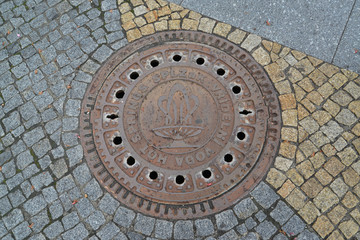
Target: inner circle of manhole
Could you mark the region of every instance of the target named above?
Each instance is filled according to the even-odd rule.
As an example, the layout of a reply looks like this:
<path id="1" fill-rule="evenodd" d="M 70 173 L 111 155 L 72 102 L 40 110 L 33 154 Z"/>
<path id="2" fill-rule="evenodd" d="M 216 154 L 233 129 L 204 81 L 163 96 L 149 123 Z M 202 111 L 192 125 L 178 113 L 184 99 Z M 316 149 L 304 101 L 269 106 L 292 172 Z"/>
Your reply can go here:
<path id="1" fill-rule="evenodd" d="M 199 217 L 215 213 L 230 207 L 249 192 L 265 175 L 277 151 L 281 124 L 279 102 L 271 82 L 264 71 L 246 51 L 224 39 L 197 32 L 178 31 L 158 33 L 131 43 L 112 56 L 98 72 L 88 88 L 83 103 L 81 118 L 81 139 L 88 165 L 100 183 L 122 203 L 135 210 L 151 216 L 173 219 L 182 219 Z"/>

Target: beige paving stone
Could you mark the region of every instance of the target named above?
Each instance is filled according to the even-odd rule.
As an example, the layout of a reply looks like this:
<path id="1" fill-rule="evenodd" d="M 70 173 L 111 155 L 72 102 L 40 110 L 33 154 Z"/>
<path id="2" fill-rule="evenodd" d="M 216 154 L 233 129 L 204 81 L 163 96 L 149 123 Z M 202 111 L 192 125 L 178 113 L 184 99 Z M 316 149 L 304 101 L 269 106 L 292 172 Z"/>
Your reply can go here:
<path id="1" fill-rule="evenodd" d="M 283 58 L 290 53 L 291 49 L 287 47 L 283 47 L 283 48 L 279 54 L 280 57 Z"/>
<path id="2" fill-rule="evenodd" d="M 140 28 L 140 30 L 143 36 L 144 35 L 149 35 L 155 33 L 154 25 L 152 24 L 148 24 Z"/>
<path id="3" fill-rule="evenodd" d="M 356 136 L 350 132 L 344 132 L 342 135 L 342 137 L 347 141 L 349 142 Z"/>
<path id="4" fill-rule="evenodd" d="M 332 222 L 333 223 L 336 225 L 342 220 L 347 213 L 347 210 L 340 205 L 338 205 L 334 207 L 327 215 Z"/>
<path id="5" fill-rule="evenodd" d="M 296 187 L 286 198 L 286 200 L 294 209 L 299 210 L 305 205 L 307 197 L 298 189 Z"/>
<path id="6" fill-rule="evenodd" d="M 160 5 L 161 6 L 165 6 L 169 3 L 165 0 L 157 0 L 157 1 Z"/>
<path id="7" fill-rule="evenodd" d="M 307 77 L 303 79 L 296 84 L 298 85 L 302 88 L 307 92 L 310 92 L 314 90 L 314 86 L 312 82 L 309 78 L 307 78 Z"/>
<path id="8" fill-rule="evenodd" d="M 299 150 L 297 150 L 296 155 L 296 164 L 298 164 L 304 161 L 305 159 L 305 157 L 303 153 Z"/>
<path id="9" fill-rule="evenodd" d="M 352 193 L 351 192 L 347 192 L 342 201 L 342 203 L 346 208 L 351 209 L 358 205 L 359 201 L 356 196 Z"/>
<path id="10" fill-rule="evenodd" d="M 349 94 L 342 90 L 340 90 L 338 91 L 330 97 L 333 101 L 342 106 L 346 106 L 353 100 L 351 96 Z"/>
<path id="11" fill-rule="evenodd" d="M 315 155 L 315 153 L 319 150 L 316 147 L 311 141 L 307 140 L 302 143 L 301 143 L 299 147 L 302 151 L 304 153 L 305 157 L 309 157 L 310 156 Z"/>
<path id="12" fill-rule="evenodd" d="M 357 123 L 352 129 L 351 131 L 357 136 L 360 136 L 360 123 Z"/>
<path id="13" fill-rule="evenodd" d="M 311 56 L 308 56 L 308 58 L 312 64 L 312 65 L 316 67 L 317 66 L 321 64 L 322 62 L 323 64 L 323 61 L 319 59 L 315 58 Z"/>
<path id="14" fill-rule="evenodd" d="M 133 9 L 135 16 L 139 16 L 146 13 L 147 12 L 148 12 L 147 8 L 143 5 L 139 5 L 141 6 L 136 7 Z"/>
<path id="15" fill-rule="evenodd" d="M 283 185 L 278 191 L 277 193 L 284 198 L 286 198 L 291 192 L 295 187 L 295 185 L 290 181 L 292 180 L 286 180 L 286 181 Z"/>
<path id="16" fill-rule="evenodd" d="M 273 52 L 270 52 L 270 56 L 273 62 L 276 62 L 279 58 L 279 56 Z"/>
<path id="17" fill-rule="evenodd" d="M 358 77 L 359 75 L 356 73 L 352 71 L 345 69 L 341 69 L 341 72 L 350 80 L 352 80 Z"/>
<path id="18" fill-rule="evenodd" d="M 252 55 L 257 62 L 263 66 L 264 66 L 270 63 L 271 60 L 269 54 L 261 47 L 258 48 L 254 51 Z"/>
<path id="19" fill-rule="evenodd" d="M 334 226 L 332 225 L 330 221 L 326 216 L 322 215 L 323 216 L 318 217 L 316 221 L 313 226 L 314 229 L 323 239 L 328 235 L 334 230 Z"/>
<path id="20" fill-rule="evenodd" d="M 236 29 L 228 35 L 228 40 L 229 40 L 235 43 L 236 44 L 240 44 L 242 42 L 246 35 L 246 32 L 242 31 L 238 29 Z"/>
<path id="21" fill-rule="evenodd" d="M 291 52 L 297 60 L 300 60 L 304 58 L 305 56 L 306 58 L 306 54 L 303 53 L 296 50 L 295 50 L 291 51 Z"/>
<path id="22" fill-rule="evenodd" d="M 141 0 L 130 0 L 132 5 L 135 6 L 142 5 L 143 3 L 143 1 Z"/>
<path id="23" fill-rule="evenodd" d="M 258 46 L 261 42 L 261 37 L 258 36 L 254 34 L 251 34 L 247 36 L 247 37 L 241 45 L 241 47 L 245 49 L 250 52 L 251 52 L 251 50 Z"/>
<path id="24" fill-rule="evenodd" d="M 278 189 L 277 188 L 281 187 L 286 180 L 287 179 L 285 175 L 276 169 L 275 168 L 271 168 L 267 175 L 266 180 L 269 184 L 271 184 L 274 188 Z"/>
<path id="25" fill-rule="evenodd" d="M 283 125 L 288 126 L 298 127 L 297 126 L 298 118 L 298 114 L 297 110 L 285 110 L 287 111 L 283 111 L 282 114 Z"/>
<path id="26" fill-rule="evenodd" d="M 281 155 L 287 158 L 291 159 L 295 157 L 296 147 L 296 146 L 288 142 L 285 141 L 280 144 L 280 149 L 279 151 L 280 155 Z"/>
<path id="27" fill-rule="evenodd" d="M 142 17 L 138 17 L 134 19 L 135 24 L 139 27 L 141 27 L 145 25 L 146 23 L 145 19 Z"/>
<path id="28" fill-rule="evenodd" d="M 299 143 L 302 143 L 309 135 L 305 130 L 303 127 L 299 126 L 298 129 L 298 135 Z"/>
<path id="29" fill-rule="evenodd" d="M 347 148 L 346 148 L 341 152 L 337 153 L 337 154 L 340 158 L 343 164 L 346 164 L 344 165 L 349 166 L 356 160 L 357 156 L 356 152 L 350 147 Z"/>
<path id="30" fill-rule="evenodd" d="M 157 11 L 151 11 L 147 13 L 144 15 L 144 16 L 147 22 L 150 23 L 157 21 L 158 17 L 157 13 L 155 12 Z"/>
<path id="31" fill-rule="evenodd" d="M 187 9 L 185 9 L 181 11 L 180 14 L 181 18 L 184 18 L 189 12 L 189 10 Z"/>
<path id="32" fill-rule="evenodd" d="M 279 156 L 277 157 L 276 157 L 274 165 L 276 168 L 282 171 L 285 171 L 286 172 L 291 166 L 293 162 L 293 161 Z"/>
<path id="33" fill-rule="evenodd" d="M 131 9 L 130 5 L 128 4 L 130 3 L 122 3 L 119 8 L 119 9 L 122 14 L 130 11 Z"/>
<path id="34" fill-rule="evenodd" d="M 335 147 L 330 144 L 326 144 L 326 145 L 321 148 L 323 149 L 321 149 L 324 154 L 328 157 L 334 156 L 335 155 L 337 151 L 336 151 Z"/>
<path id="35" fill-rule="evenodd" d="M 180 28 L 180 20 L 169 20 L 169 30 L 179 30 Z"/>
<path id="36" fill-rule="evenodd" d="M 360 161 L 356 161 L 355 163 L 351 165 L 351 168 L 355 170 L 358 175 L 360 175 Z"/>
<path id="37" fill-rule="evenodd" d="M 358 210 L 357 208 L 353 210 L 350 214 L 354 219 L 356 222 L 360 224 L 360 213 L 359 208 Z"/>
<path id="38" fill-rule="evenodd" d="M 313 103 L 319 106 L 321 105 L 321 104 L 324 100 L 322 96 L 317 91 L 313 91 L 311 92 L 307 95 L 307 99 L 308 99 Z"/>
<path id="39" fill-rule="evenodd" d="M 343 234 L 344 234 L 347 239 L 349 239 L 357 233 L 359 229 L 359 225 L 357 224 L 352 220 L 347 220 L 349 221 L 345 221 L 341 223 L 340 222 L 339 228 Z"/>
<path id="40" fill-rule="evenodd" d="M 327 77 L 331 77 L 332 76 L 339 71 L 339 68 L 331 64 L 326 63 L 322 64 L 319 68 L 319 70 L 323 72 Z"/>
<path id="41" fill-rule="evenodd" d="M 155 29 L 157 31 L 164 31 L 168 29 L 168 21 L 166 20 L 165 20 L 158 22 L 154 23 Z"/>
<path id="42" fill-rule="evenodd" d="M 201 20 L 199 19 L 203 16 L 202 15 L 193 11 L 190 11 L 189 16 L 189 18 L 196 20 Z"/>
<path id="43" fill-rule="evenodd" d="M 217 34 L 221 36 L 226 37 L 230 31 L 231 29 L 231 25 L 219 22 L 218 22 L 215 27 L 213 31 L 213 33 Z"/>
<path id="44" fill-rule="evenodd" d="M 171 19 L 180 19 L 181 18 L 179 13 L 175 12 L 174 11 L 171 15 Z"/>
<path id="45" fill-rule="evenodd" d="M 154 0 L 145 0 L 146 5 L 148 6 L 149 10 L 152 10 L 160 8 L 160 5 Z M 176 4 L 170 3 L 170 6 L 174 5 L 178 6 Z"/>
<path id="46" fill-rule="evenodd" d="M 283 58 L 290 64 L 288 65 L 293 66 L 298 62 L 292 54 L 291 53 L 287 55 Z"/>
<path id="47" fill-rule="evenodd" d="M 298 101 L 300 101 L 305 97 L 306 93 L 302 88 L 296 85 L 293 85 L 294 90 L 297 102 Z"/>
<path id="48" fill-rule="evenodd" d="M 280 58 L 275 62 L 279 65 L 280 69 L 284 71 L 289 65 L 283 58 Z"/>
<path id="49" fill-rule="evenodd" d="M 319 148 L 328 143 L 330 143 L 330 141 L 321 131 L 317 131 L 317 132 L 310 136 L 310 139 L 315 146 Z"/>
<path id="50" fill-rule="evenodd" d="M 281 95 L 291 93 L 292 91 L 290 83 L 288 80 L 284 80 L 286 81 L 283 81 L 275 83 L 275 87 L 279 94 Z"/>
<path id="51" fill-rule="evenodd" d="M 329 99 L 324 103 L 323 108 L 328 112 L 329 112 L 334 118 L 340 110 L 340 106 Z"/>
<path id="52" fill-rule="evenodd" d="M 331 175 L 335 177 L 336 176 L 345 168 L 344 164 L 342 164 L 338 158 L 334 157 L 331 158 L 331 159 L 326 162 L 324 166 L 325 170 L 327 170 Z"/>
<path id="53" fill-rule="evenodd" d="M 318 86 L 320 86 L 324 84 L 327 80 L 327 78 L 320 70 L 316 69 L 309 75 L 309 78 Z"/>
<path id="54" fill-rule="evenodd" d="M 174 11 L 172 12 L 176 11 L 180 11 L 184 9 L 182 6 L 172 3 L 170 3 L 170 7 L 171 11 Z"/>
<path id="55" fill-rule="evenodd" d="M 360 138 L 356 138 L 358 139 L 355 139 L 352 143 L 356 150 L 357 150 L 358 154 L 360 154 Z"/>
<path id="56" fill-rule="evenodd" d="M 343 236 L 341 234 L 338 230 L 334 230 L 336 231 L 333 231 L 327 239 L 328 240 L 344 240 Z"/>
<path id="57" fill-rule="evenodd" d="M 357 172 L 352 168 L 349 168 L 343 172 L 342 175 L 344 179 L 345 183 L 351 187 L 355 186 L 360 180 L 360 178 Z"/>
<path id="58" fill-rule="evenodd" d="M 329 79 L 329 83 L 336 89 L 338 89 L 342 87 L 348 80 L 348 78 L 344 75 L 340 73 L 335 74 L 334 76 Z"/>
<path id="59" fill-rule="evenodd" d="M 331 120 L 332 116 L 327 112 L 322 110 L 321 110 L 314 112 L 312 115 L 312 116 L 317 122 L 320 126 L 322 126 L 327 123 L 327 122 Z"/>
<path id="60" fill-rule="evenodd" d="M 327 82 L 324 84 L 320 87 L 319 87 L 317 91 L 326 99 L 327 98 L 332 94 L 334 93 L 335 89 Z"/>
<path id="61" fill-rule="evenodd" d="M 263 40 L 262 43 L 266 50 L 269 52 L 272 50 L 273 42 L 267 40 Z"/>
<path id="62" fill-rule="evenodd" d="M 140 31 L 138 30 L 140 29 L 131 29 L 133 30 L 129 30 L 126 34 L 127 34 L 127 38 L 129 42 L 131 42 L 141 37 L 142 36 Z"/>
<path id="63" fill-rule="evenodd" d="M 322 213 L 326 211 L 339 202 L 339 198 L 337 196 L 330 188 L 326 187 L 314 198 L 314 204 L 320 209 Z"/>
<path id="64" fill-rule="evenodd" d="M 298 69 L 303 75 L 306 75 L 310 73 L 314 70 L 314 68 L 310 61 L 306 58 L 304 59 L 303 59 L 294 65 L 294 67 Z"/>
<path id="65" fill-rule="evenodd" d="M 136 26 L 136 25 L 132 19 L 131 21 L 125 22 L 127 23 L 122 24 L 123 29 L 127 31 L 130 29 L 137 27 Z"/>
<path id="66" fill-rule="evenodd" d="M 358 184 L 353 188 L 353 192 L 360 198 L 360 183 Z"/>
<path id="67" fill-rule="evenodd" d="M 345 125 L 350 126 L 357 122 L 359 119 L 348 109 L 342 109 L 339 113 L 335 118 L 336 121 L 341 124 Z"/>
<path id="68" fill-rule="evenodd" d="M 287 94 L 279 96 L 279 98 L 282 110 L 287 110 L 296 108 L 296 100 L 294 94 Z"/>
<path id="69" fill-rule="evenodd" d="M 310 178 L 315 172 L 313 167 L 310 161 L 311 160 L 307 160 L 303 162 L 296 167 L 296 168 L 302 176 L 306 179 Z"/>
<path id="70" fill-rule="evenodd" d="M 344 88 L 350 95 L 352 95 L 353 98 L 358 99 L 360 96 L 360 86 L 359 86 L 353 82 L 352 81 L 348 83 Z"/>
<path id="71" fill-rule="evenodd" d="M 182 25 L 182 29 L 189 30 L 197 30 L 197 27 L 199 23 L 199 21 L 191 19 L 185 18 L 183 21 Z"/>
<path id="72" fill-rule="evenodd" d="M 314 120 L 312 116 L 308 116 L 299 122 L 300 125 L 310 134 L 312 134 L 316 132 L 320 127 L 318 123 Z"/>
<path id="73" fill-rule="evenodd" d="M 171 14 L 171 10 L 170 10 L 169 6 L 165 6 L 161 8 L 157 11 L 159 12 L 157 12 L 159 17 L 169 15 Z"/>
<path id="74" fill-rule="evenodd" d="M 320 170 L 316 172 L 315 177 L 320 181 L 323 186 L 324 186 L 328 184 L 332 181 L 333 178 L 332 177 L 328 172 L 321 168 L 322 169 L 318 169 Z"/>
<path id="75" fill-rule="evenodd" d="M 354 101 L 350 103 L 348 108 L 359 118 L 360 118 L 360 100 L 356 101 Z"/>
<path id="76" fill-rule="evenodd" d="M 298 119 L 301 120 L 305 118 L 311 114 L 300 104 L 298 104 Z"/>
<path id="77" fill-rule="evenodd" d="M 125 23 L 134 19 L 135 17 L 133 13 L 132 12 L 128 12 L 121 15 L 121 22 L 124 23 Z"/>
<path id="78" fill-rule="evenodd" d="M 279 54 L 281 50 L 282 46 L 283 45 L 278 44 L 280 43 L 273 42 L 272 52 L 276 53 L 274 54 Z"/>
<path id="79" fill-rule="evenodd" d="M 295 185 L 300 186 L 304 183 L 304 179 L 303 178 L 296 170 L 296 169 L 293 168 L 289 170 L 286 174 L 289 179 L 291 179 L 291 180 Z"/>
<path id="80" fill-rule="evenodd" d="M 311 198 L 315 198 L 318 194 L 323 188 L 322 186 L 316 178 L 312 177 L 304 183 L 301 187 L 302 191 L 309 197 Z"/>
<path id="81" fill-rule="evenodd" d="M 314 168 L 317 169 L 321 167 L 325 162 L 326 161 L 323 153 L 321 152 L 316 152 L 318 153 L 314 153 L 316 154 L 310 157 L 311 164 L 312 163 Z"/>
<path id="82" fill-rule="evenodd" d="M 216 21 L 208 18 L 202 18 L 201 17 L 200 22 L 198 29 L 200 30 L 208 33 L 212 33 L 212 31 L 214 27 L 216 22 L 214 22 Z"/>
<path id="83" fill-rule="evenodd" d="M 293 142 L 297 142 L 297 129 L 294 128 L 284 127 L 281 130 L 281 136 L 282 140 L 285 140 Z"/>
<path id="84" fill-rule="evenodd" d="M 313 103 L 309 102 L 311 101 L 309 100 L 305 98 L 305 100 L 304 98 L 301 102 L 304 107 L 310 112 L 312 113 L 313 112 L 318 109 L 316 107 Z"/>
<path id="85" fill-rule="evenodd" d="M 313 203 L 313 202 L 310 201 L 306 203 L 306 205 L 302 208 L 301 208 L 299 212 L 298 212 L 301 217 L 305 220 L 307 224 L 309 224 L 313 223 L 318 216 L 320 216 L 320 212 Z"/>
<path id="86" fill-rule="evenodd" d="M 288 79 L 293 83 L 297 83 L 299 81 L 303 79 L 303 75 L 294 67 L 291 67 L 288 72 L 287 75 Z"/>
<path id="87" fill-rule="evenodd" d="M 330 184 L 330 188 L 336 193 L 339 198 L 341 198 L 345 195 L 348 190 L 349 187 L 347 186 L 341 178 L 337 178 Z"/>

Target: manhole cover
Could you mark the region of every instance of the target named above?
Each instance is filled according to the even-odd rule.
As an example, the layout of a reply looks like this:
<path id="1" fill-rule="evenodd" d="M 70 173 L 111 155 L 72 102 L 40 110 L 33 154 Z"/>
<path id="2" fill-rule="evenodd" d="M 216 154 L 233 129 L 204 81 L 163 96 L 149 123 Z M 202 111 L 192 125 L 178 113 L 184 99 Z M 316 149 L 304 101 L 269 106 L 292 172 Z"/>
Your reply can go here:
<path id="1" fill-rule="evenodd" d="M 226 40 L 203 33 L 179 31 L 180 32 L 164 32 L 147 37 L 130 44 L 118 52 L 101 68 L 88 88 L 83 105 L 81 117 L 81 139 L 88 164 L 100 183 L 122 203 L 145 214 L 165 218 L 181 219 L 199 217 L 220 211 L 234 204 L 260 181 L 266 173 L 278 148 L 281 124 L 279 105 L 273 86 L 262 68 L 242 49 Z"/>

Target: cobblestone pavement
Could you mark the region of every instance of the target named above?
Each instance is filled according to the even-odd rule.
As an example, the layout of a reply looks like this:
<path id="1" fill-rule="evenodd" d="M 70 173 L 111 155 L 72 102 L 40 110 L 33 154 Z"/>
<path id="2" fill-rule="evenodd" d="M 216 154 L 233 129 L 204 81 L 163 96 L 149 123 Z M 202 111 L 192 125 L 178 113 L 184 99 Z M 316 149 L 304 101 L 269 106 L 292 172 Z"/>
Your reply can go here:
<path id="1" fill-rule="evenodd" d="M 14 0 L 0 2 L 0 105 L 0 151 L 0 239 L 11 239 L 216 239 L 360 239 L 359 227 L 360 223 L 360 164 L 359 160 L 360 146 L 360 79 L 358 75 L 289 48 L 248 33 L 163 0 L 106 0 L 102 1 L 72 0 L 67 1 L 53 0 Z M 90 172 L 83 158 L 83 150 L 79 141 L 79 117 L 82 98 L 95 72 L 110 55 L 129 42 L 159 31 L 180 29 L 201 31 L 224 37 L 245 49 L 263 66 L 277 89 L 282 110 L 281 142 L 279 152 L 266 178 L 246 197 L 242 199 L 231 208 L 207 218 L 173 221 L 152 218 L 135 212 L 122 205 L 101 187 Z"/>

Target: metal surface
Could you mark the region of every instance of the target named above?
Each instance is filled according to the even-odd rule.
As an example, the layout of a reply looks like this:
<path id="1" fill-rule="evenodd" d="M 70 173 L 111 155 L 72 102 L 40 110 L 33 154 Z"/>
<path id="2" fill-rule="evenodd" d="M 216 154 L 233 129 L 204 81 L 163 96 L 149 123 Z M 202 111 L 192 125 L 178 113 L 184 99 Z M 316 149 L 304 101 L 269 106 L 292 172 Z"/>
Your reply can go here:
<path id="1" fill-rule="evenodd" d="M 118 52 L 100 69 L 87 91 L 83 104 L 81 118 L 81 138 L 88 164 L 99 182 L 121 202 L 139 212 L 158 217 L 174 219 L 194 218 L 215 213 L 231 206 L 252 189 L 265 175 L 277 151 L 281 124 L 279 104 L 273 86 L 262 68 L 244 50 L 225 40 L 203 33 L 179 31 L 159 33 L 142 39 L 130 44 Z"/>

